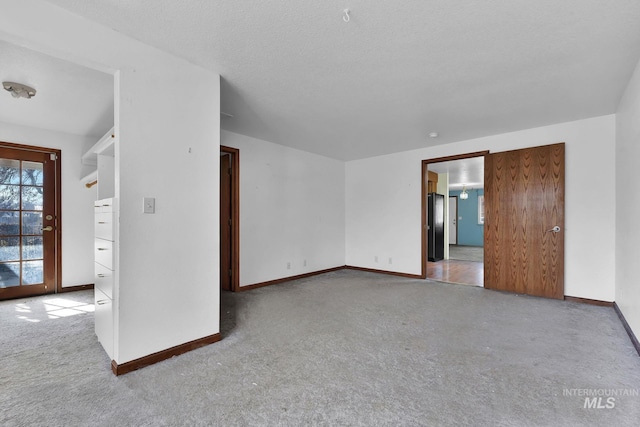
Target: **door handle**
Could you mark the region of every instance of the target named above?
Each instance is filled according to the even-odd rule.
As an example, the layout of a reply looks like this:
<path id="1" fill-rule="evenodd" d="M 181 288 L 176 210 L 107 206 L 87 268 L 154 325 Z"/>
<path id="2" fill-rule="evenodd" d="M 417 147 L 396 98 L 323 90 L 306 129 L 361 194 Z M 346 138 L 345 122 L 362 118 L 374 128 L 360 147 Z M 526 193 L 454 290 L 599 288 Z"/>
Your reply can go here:
<path id="1" fill-rule="evenodd" d="M 40 230 L 44 231 L 48 231 L 47 232 L 53 231 L 53 227 L 51 226 L 47 226 L 45 227 L 44 227 Z"/>
<path id="2" fill-rule="evenodd" d="M 561 231 L 561 228 L 557 225 L 552 228 L 546 231 L 549 232 L 557 233 Z"/>

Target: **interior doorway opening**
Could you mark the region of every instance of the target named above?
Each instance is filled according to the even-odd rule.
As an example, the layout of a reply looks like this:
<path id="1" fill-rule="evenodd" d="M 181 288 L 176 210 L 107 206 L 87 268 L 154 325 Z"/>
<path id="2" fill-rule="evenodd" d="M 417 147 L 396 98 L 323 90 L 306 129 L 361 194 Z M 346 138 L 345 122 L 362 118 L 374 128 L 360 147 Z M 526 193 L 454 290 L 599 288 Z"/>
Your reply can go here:
<path id="1" fill-rule="evenodd" d="M 484 195 L 483 189 L 484 157 L 489 151 L 483 151 L 452 156 L 423 160 L 422 165 L 422 277 L 450 283 L 484 286 L 484 268 L 483 225 L 480 219 L 484 217 L 478 206 Z M 441 198 L 445 201 L 440 204 L 431 202 Z M 431 256 L 435 254 L 442 254 L 442 256 Z"/>
<path id="2" fill-rule="evenodd" d="M 221 146 L 220 151 L 220 290 L 235 292 L 239 290 L 239 154 L 239 150 L 231 147 Z"/>

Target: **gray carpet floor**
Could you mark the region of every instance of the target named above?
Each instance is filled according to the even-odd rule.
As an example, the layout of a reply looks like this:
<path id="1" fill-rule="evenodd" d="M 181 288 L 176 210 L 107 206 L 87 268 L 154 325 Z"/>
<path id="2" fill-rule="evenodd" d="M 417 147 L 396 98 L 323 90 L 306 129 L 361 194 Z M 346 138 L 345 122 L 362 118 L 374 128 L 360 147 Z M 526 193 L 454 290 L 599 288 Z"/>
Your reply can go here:
<path id="1" fill-rule="evenodd" d="M 484 262 L 484 248 L 482 247 L 471 246 L 457 245 L 449 245 L 449 259 L 462 260 L 467 261 L 480 262 Z"/>
<path id="2" fill-rule="evenodd" d="M 305 425 L 420 426 L 443 425 L 497 426 L 570 426 L 574 425 L 637 426 L 640 415 L 640 396 L 617 396 L 612 409 L 584 408 L 585 396 L 567 395 L 566 390 L 640 390 L 640 359 L 612 308 L 507 294 L 483 289 L 344 270 L 237 294 L 223 293 L 222 327 L 225 337 L 222 341 L 120 377 L 112 376 L 108 359 L 93 333 L 92 292 L 88 291 L 0 303 L 0 426 L 298 426 Z"/>

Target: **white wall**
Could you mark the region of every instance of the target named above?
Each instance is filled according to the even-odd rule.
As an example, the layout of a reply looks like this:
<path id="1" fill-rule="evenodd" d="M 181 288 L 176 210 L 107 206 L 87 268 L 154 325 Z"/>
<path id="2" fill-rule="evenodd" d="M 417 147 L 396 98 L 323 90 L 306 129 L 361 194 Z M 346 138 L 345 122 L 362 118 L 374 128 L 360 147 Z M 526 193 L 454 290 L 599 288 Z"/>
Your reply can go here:
<path id="1" fill-rule="evenodd" d="M 219 241 L 218 209 L 219 76 L 196 66 L 45 2 L 36 0 L 13 0 L 3 2 L 3 12 L 0 16 L 0 38 L 54 56 L 107 72 L 116 73 L 115 114 L 117 180 L 115 193 L 120 199 L 120 260 L 116 274 L 116 333 L 114 359 L 120 364 L 193 340 L 219 333 Z M 146 197 L 156 197 L 156 215 L 142 215 L 142 199 Z M 197 90 L 197 96 L 187 96 L 178 82 L 187 82 Z M 29 16 L 29 20 L 14 20 L 14 16 Z"/>
<path id="2" fill-rule="evenodd" d="M 638 177 L 640 173 L 637 162 L 640 158 L 640 64 L 639 62 L 618 107 L 616 118 L 616 169 L 615 173 L 616 205 L 616 302 L 637 337 L 640 337 L 640 286 L 638 286 L 638 244 L 640 240 L 640 192 L 638 188 Z"/>
<path id="3" fill-rule="evenodd" d="M 344 223 L 345 202 L 344 183 L 344 163 L 340 161 L 226 131 L 221 131 L 221 145 L 240 149 L 240 285 L 243 286 L 344 265 L 345 256 Z M 291 269 L 286 267 L 290 261 Z"/>
<path id="4" fill-rule="evenodd" d="M 116 133 L 120 136 L 115 146 L 119 179 L 116 191 L 120 204 L 119 349 L 120 363 L 219 332 L 219 198 L 217 189 L 219 185 L 219 77 L 179 59 L 140 47 L 140 59 L 134 67 L 122 67 L 119 73 L 120 97 L 116 99 L 119 109 L 116 119 Z M 143 197 L 155 197 L 156 214 L 142 213 Z M 174 84 L 182 79 L 198 89 L 198 96 L 185 96 L 183 88 Z"/>
<path id="5" fill-rule="evenodd" d="M 421 160 L 485 150 L 494 152 L 564 142 L 566 147 L 565 236 L 565 295 L 607 301 L 614 301 L 615 254 L 615 195 L 610 181 L 598 177 L 615 176 L 615 115 L 600 117 L 515 132 L 350 162 L 346 163 L 346 263 L 350 265 L 414 274 L 421 273 L 420 248 L 421 224 Z M 393 257 L 393 266 L 386 263 L 389 257 Z M 379 264 L 374 262 L 375 255 L 379 257 Z"/>
<path id="6" fill-rule="evenodd" d="M 88 190 L 80 179 L 82 167 L 80 157 L 86 144 L 95 143 L 93 139 L 75 135 L 3 123 L 0 123 L 0 141 L 58 149 L 62 150 L 61 154 L 62 194 L 62 286 L 66 287 L 90 284 L 94 283 L 93 229 L 93 204 L 96 194 L 95 187 Z"/>
<path id="7" fill-rule="evenodd" d="M 444 252 L 443 252 L 445 260 L 449 259 L 449 200 L 448 196 L 449 192 L 449 173 L 442 173 L 438 175 L 438 181 L 436 189 L 437 193 L 445 195 L 444 200 Z"/>

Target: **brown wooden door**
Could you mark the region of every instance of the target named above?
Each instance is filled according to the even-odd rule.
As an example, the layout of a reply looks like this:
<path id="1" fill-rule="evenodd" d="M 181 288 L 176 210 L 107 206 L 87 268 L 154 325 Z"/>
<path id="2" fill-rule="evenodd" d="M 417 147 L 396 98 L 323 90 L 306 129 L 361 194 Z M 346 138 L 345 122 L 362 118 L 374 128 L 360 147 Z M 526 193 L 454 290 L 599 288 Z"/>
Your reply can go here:
<path id="1" fill-rule="evenodd" d="M 564 143 L 491 154 L 485 156 L 485 288 L 545 297 L 562 299 L 564 295 L 564 182 L 565 163 Z M 557 226 L 559 231 L 552 231 Z"/>
<path id="2" fill-rule="evenodd" d="M 232 216 L 231 199 L 231 158 L 230 154 L 220 155 L 220 285 L 221 289 L 227 291 L 231 290 L 231 273 L 232 269 L 231 260 L 231 220 Z"/>
<path id="3" fill-rule="evenodd" d="M 56 288 L 56 258 L 55 161 L 49 153 L 11 148 L 0 147 L 0 299 L 6 299 L 54 292 Z"/>

